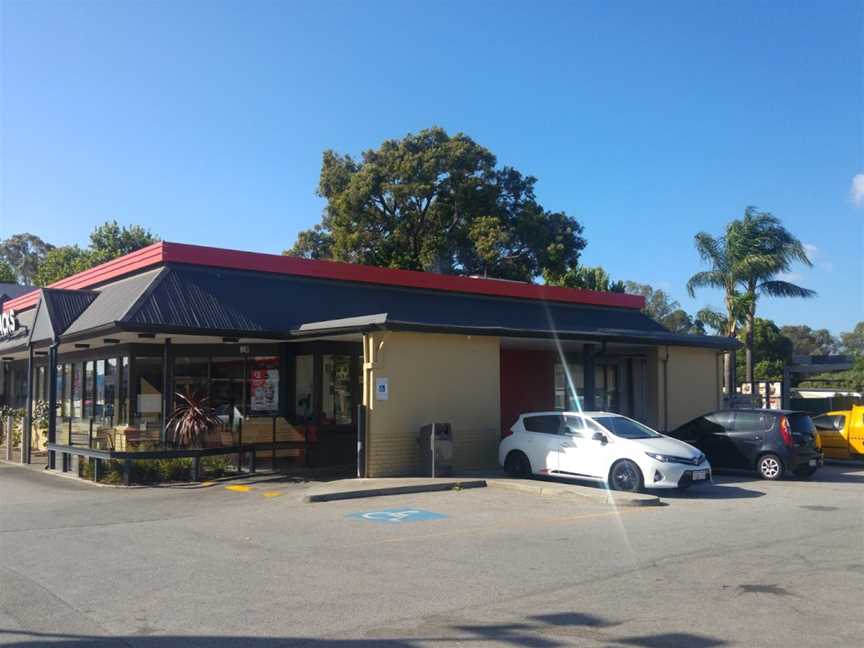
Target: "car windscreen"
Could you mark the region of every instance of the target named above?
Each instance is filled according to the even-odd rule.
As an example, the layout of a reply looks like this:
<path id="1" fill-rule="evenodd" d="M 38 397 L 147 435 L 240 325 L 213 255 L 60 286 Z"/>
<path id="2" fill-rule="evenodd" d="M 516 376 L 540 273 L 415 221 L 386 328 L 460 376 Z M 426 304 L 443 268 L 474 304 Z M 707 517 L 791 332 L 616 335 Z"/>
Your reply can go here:
<path id="1" fill-rule="evenodd" d="M 662 435 L 649 428 L 637 422 L 627 418 L 619 416 L 597 416 L 592 419 L 608 430 L 616 436 L 627 439 L 637 439 L 654 438 Z"/>

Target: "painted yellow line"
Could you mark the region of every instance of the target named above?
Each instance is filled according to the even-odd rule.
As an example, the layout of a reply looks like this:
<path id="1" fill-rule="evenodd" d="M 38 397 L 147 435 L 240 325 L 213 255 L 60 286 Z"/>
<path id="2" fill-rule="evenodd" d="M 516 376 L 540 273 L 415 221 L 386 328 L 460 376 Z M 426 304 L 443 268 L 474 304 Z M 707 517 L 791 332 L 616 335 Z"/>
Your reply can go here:
<path id="1" fill-rule="evenodd" d="M 225 487 L 225 489 L 230 491 L 237 492 L 248 492 L 254 489 L 252 486 L 244 485 L 230 485 Z"/>
<path id="2" fill-rule="evenodd" d="M 200 483 L 200 487 L 209 487 L 214 485 L 216 483 L 212 481 L 206 481 Z"/>
<path id="3" fill-rule="evenodd" d="M 283 493 L 278 491 L 269 491 L 268 492 L 264 492 L 261 494 L 265 497 L 270 498 L 278 497 L 283 495 Z"/>

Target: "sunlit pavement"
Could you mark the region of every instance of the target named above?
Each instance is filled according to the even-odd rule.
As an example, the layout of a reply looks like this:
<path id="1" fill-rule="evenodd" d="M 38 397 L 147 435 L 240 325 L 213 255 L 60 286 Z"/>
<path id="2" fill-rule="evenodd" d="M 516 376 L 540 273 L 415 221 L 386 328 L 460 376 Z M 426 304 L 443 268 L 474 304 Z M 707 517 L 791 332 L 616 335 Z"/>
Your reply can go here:
<path id="1" fill-rule="evenodd" d="M 316 504 L 301 502 L 310 486 L 285 480 L 247 481 L 240 490 L 218 482 L 203 488 L 102 488 L 0 464 L 0 644 L 82 646 L 369 646 L 496 645 L 549 647 L 563 645 L 681 647 L 806 645 L 855 646 L 864 632 L 860 599 L 864 586 L 864 467 L 827 466 L 810 481 L 763 482 L 746 475 L 717 475 L 716 485 L 663 496 L 666 506 L 620 509 L 582 498 L 544 497 L 491 488 Z"/>

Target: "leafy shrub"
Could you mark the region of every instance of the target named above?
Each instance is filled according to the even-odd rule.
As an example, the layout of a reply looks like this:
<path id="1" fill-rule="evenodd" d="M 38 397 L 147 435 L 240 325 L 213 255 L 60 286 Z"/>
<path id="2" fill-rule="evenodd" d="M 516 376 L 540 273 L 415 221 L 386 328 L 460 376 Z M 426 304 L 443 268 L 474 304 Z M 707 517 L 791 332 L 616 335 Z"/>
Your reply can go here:
<path id="1" fill-rule="evenodd" d="M 232 463 L 226 455 L 205 457 L 201 459 L 201 474 L 210 477 L 219 478 L 231 472 L 233 467 Z"/>

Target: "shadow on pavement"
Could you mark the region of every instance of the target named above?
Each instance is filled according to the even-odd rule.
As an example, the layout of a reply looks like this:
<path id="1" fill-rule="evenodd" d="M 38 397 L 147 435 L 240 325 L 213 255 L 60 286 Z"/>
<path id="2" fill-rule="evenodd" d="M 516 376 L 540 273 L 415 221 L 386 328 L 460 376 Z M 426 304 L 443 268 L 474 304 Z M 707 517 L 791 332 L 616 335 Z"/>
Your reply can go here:
<path id="1" fill-rule="evenodd" d="M 664 499 L 675 500 L 711 500 L 742 499 L 757 498 L 765 496 L 765 492 L 743 488 L 738 486 L 727 484 L 711 484 L 713 485 L 695 486 L 685 491 L 671 490 L 657 491 L 657 494 Z"/>
<path id="2" fill-rule="evenodd" d="M 0 629 L 0 641 L 4 646 L 29 647 L 41 645 L 63 648 L 166 648 L 178 646 L 193 646 L 197 648 L 253 648 L 303 646 L 314 648 L 358 648 L 364 646 L 385 646 L 391 648 L 419 648 L 433 644 L 469 645 L 473 643 L 497 643 L 528 648 L 553 648 L 572 644 L 573 639 L 591 640 L 605 646 L 633 646 L 651 648 L 712 648 L 728 645 L 727 641 L 704 635 L 684 632 L 658 633 L 617 637 L 605 631 L 622 624 L 592 614 L 573 612 L 565 612 L 530 616 L 522 623 L 500 624 L 470 624 L 450 626 L 423 636 L 397 637 L 381 637 L 357 639 L 250 636 L 166 635 L 161 636 L 132 634 L 123 636 L 106 637 L 72 634 L 31 632 Z"/>
<path id="3" fill-rule="evenodd" d="M 864 471 L 860 468 L 851 468 L 844 467 L 839 470 L 835 465 L 832 470 L 821 469 L 808 479 L 804 479 L 798 480 L 803 482 L 820 483 L 855 483 L 864 484 Z"/>

